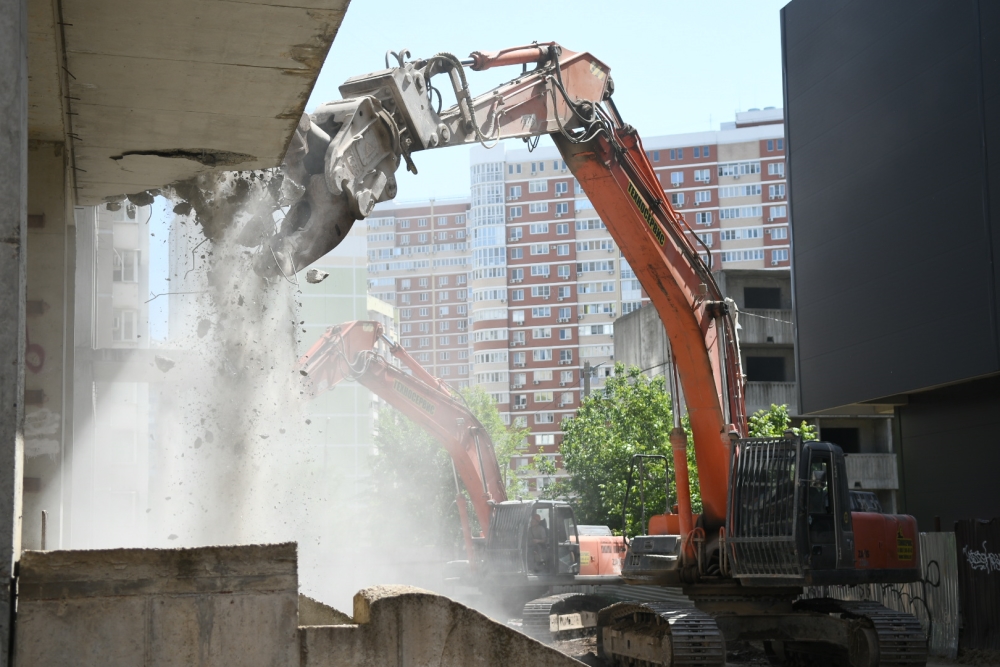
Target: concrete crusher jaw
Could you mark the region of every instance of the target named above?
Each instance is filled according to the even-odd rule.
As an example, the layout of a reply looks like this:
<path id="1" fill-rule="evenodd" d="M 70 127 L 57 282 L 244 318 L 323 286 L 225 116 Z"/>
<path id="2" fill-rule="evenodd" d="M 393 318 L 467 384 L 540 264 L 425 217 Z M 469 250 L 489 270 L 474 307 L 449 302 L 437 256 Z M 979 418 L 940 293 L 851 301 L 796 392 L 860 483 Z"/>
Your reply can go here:
<path id="1" fill-rule="evenodd" d="M 303 115 L 287 150 L 283 170 L 286 177 L 301 194 L 288 209 L 278 231 L 266 241 L 254 264 L 256 273 L 268 277 L 289 276 L 305 268 L 334 248 L 344 239 L 356 221 L 368 216 L 376 203 L 394 198 L 397 188 L 394 174 L 400 162 L 399 132 L 395 122 L 375 97 L 364 96 L 323 104 L 311 115 Z"/>

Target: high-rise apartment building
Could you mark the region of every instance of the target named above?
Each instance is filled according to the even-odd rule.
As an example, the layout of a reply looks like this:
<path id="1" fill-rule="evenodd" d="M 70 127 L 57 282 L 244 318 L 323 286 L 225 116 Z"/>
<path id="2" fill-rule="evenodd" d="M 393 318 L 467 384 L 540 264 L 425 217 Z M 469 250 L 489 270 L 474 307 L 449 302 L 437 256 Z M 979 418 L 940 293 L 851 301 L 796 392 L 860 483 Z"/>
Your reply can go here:
<path id="1" fill-rule="evenodd" d="M 560 463 L 561 421 L 575 413 L 582 397 L 584 367 L 590 366 L 593 389 L 601 387 L 614 365 L 614 319 L 649 302 L 607 228 L 555 148 L 508 150 L 502 145 L 494 149 L 473 148 L 470 160 L 470 197 L 468 201 L 411 205 L 380 205 L 368 221 L 370 292 L 400 307 L 402 341 L 434 373 L 448 380 L 468 380 L 493 394 L 506 421 L 531 428 L 529 447 L 514 465 L 526 465 L 538 453 Z M 690 226 L 689 237 L 713 269 L 787 269 L 789 252 L 782 111 L 771 108 L 738 113 L 735 121 L 714 131 L 645 138 L 645 148 L 669 201 Z M 443 325 L 451 331 L 462 325 L 464 355 L 457 370 L 437 356 Z M 468 224 L 457 226 L 448 218 L 466 215 Z M 443 289 L 449 301 L 439 301 L 448 309 L 435 312 Z M 462 279 L 460 294 L 448 288 Z M 436 236 L 440 229 L 457 236 Z M 536 488 L 549 480 L 535 479 Z"/>
<path id="2" fill-rule="evenodd" d="M 469 282 L 470 259 L 467 220 L 469 205 L 467 199 L 413 204 L 386 203 L 378 205 L 367 221 L 369 293 L 393 305 L 398 309 L 400 342 L 429 372 L 457 386 L 468 386 L 470 373 Z"/>

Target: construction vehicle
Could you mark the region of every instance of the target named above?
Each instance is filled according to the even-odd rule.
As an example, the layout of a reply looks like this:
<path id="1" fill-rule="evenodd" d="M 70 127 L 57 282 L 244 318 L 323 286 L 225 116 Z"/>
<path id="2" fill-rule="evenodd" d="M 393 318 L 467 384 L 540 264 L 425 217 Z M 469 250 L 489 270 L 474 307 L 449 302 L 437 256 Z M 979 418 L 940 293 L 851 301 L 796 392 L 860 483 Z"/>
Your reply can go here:
<path id="1" fill-rule="evenodd" d="M 742 373 L 732 305 L 724 297 L 697 246 L 701 242 L 667 201 L 635 129 L 624 122 L 611 97 L 614 89 L 608 66 L 588 53 L 573 53 L 552 42 L 490 52 L 475 52 L 465 61 L 446 53 L 409 61 L 407 52 L 395 54 L 397 64 L 373 73 L 349 79 L 339 90 L 346 99 L 323 105 L 302 123 L 289 151 L 289 172 L 305 192 L 258 258 L 257 270 L 266 275 L 299 270 L 337 244 L 355 221 L 369 215 L 375 203 L 395 196 L 394 172 L 402 159 L 414 173 L 413 154 L 422 150 L 516 138 L 532 142 L 549 134 L 665 323 L 676 371 L 675 406 L 681 389 L 691 427 L 703 507 L 699 516 L 692 513 L 686 455 L 687 439 L 677 410 L 670 434 L 678 509 L 650 518 L 647 535 L 632 538 L 622 571 L 628 584 L 682 587 L 697 609 L 675 609 L 664 603 L 618 603 L 599 613 L 598 650 L 613 664 L 724 665 L 726 641 L 762 640 L 777 660 L 864 666 L 926 663 L 926 642 L 917 619 L 873 603 L 800 598 L 805 587 L 876 582 L 886 584 L 912 582 L 920 578 L 917 527 L 913 517 L 852 510 L 842 450 L 830 443 L 804 442 L 795 437 L 748 439 Z M 509 82 L 473 99 L 465 70 L 479 71 L 502 65 L 522 65 L 521 72 Z M 433 77 L 447 77 L 457 103 L 443 110 Z"/>
<path id="2" fill-rule="evenodd" d="M 581 595 L 542 596 L 551 586 L 621 584 L 621 565 L 625 550 L 623 537 L 615 537 L 607 527 L 577 526 L 573 509 L 565 502 L 550 500 L 509 500 L 490 435 L 462 399 L 446 382 L 431 375 L 405 349 L 386 335 L 381 324 L 373 321 L 353 321 L 330 327 L 299 360 L 298 366 L 313 396 L 349 380 L 357 381 L 428 432 L 449 452 L 456 479 L 456 496 L 467 559 L 463 579 L 508 607 L 524 613 L 528 632 L 543 639 L 573 634 L 596 626 L 597 611 L 605 604 L 603 598 Z M 474 531 L 459 478 L 467 493 L 481 531 Z"/>

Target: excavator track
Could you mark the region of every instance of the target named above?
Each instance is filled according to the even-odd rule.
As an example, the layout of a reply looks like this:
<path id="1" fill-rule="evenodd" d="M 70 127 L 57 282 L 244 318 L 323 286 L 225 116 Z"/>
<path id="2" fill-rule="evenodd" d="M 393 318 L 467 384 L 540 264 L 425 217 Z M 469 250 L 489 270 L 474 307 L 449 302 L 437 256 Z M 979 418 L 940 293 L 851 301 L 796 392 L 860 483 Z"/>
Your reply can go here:
<path id="1" fill-rule="evenodd" d="M 651 667 L 722 667 L 725 663 L 726 652 L 724 638 L 712 616 L 699 610 L 690 608 L 679 609 L 667 602 L 636 603 L 622 602 L 606 608 L 599 613 L 597 641 L 598 655 L 613 665 L 641 665 Z"/>
<path id="2" fill-rule="evenodd" d="M 609 604 L 608 600 L 599 596 L 576 593 L 563 593 L 536 599 L 525 603 L 522 614 L 522 631 L 532 637 L 544 642 L 573 638 L 596 632 L 597 613 Z"/>
<path id="3" fill-rule="evenodd" d="M 848 601 L 826 598 L 801 600 L 795 604 L 796 610 L 816 612 L 827 614 L 839 614 L 843 618 L 854 621 L 849 649 L 849 665 L 861 667 L 871 665 L 882 667 L 911 667 L 925 665 L 927 660 L 927 640 L 919 621 L 910 614 L 889 609 L 878 603 L 869 601 Z"/>

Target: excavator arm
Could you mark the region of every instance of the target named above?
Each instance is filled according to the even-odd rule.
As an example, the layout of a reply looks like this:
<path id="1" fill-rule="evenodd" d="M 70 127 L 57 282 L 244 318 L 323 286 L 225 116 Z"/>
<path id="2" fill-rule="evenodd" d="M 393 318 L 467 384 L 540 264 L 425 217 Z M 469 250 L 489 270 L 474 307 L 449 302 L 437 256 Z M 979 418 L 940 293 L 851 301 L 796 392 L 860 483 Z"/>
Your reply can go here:
<path id="1" fill-rule="evenodd" d="M 393 174 L 400 158 L 415 172 L 412 155 L 421 150 L 478 142 L 487 146 L 506 138 L 530 139 L 550 134 L 661 316 L 670 339 L 682 390 L 690 417 L 700 477 L 705 530 L 715 530 L 725 523 L 728 484 L 730 436 L 746 436 L 743 382 L 733 318 L 719 287 L 693 245 L 685 220 L 667 203 L 635 130 L 622 121 L 610 97 L 614 87 L 607 66 L 590 54 L 571 52 L 554 43 L 527 45 L 495 52 L 475 52 L 465 61 L 446 53 L 407 62 L 408 53 L 396 54 L 396 65 L 377 72 L 349 79 L 340 89 L 346 99 L 323 106 L 301 124 L 293 143 L 291 171 L 299 181 L 313 183 L 289 216 L 295 219 L 269 241 L 270 252 L 261 253 L 258 269 L 265 274 L 299 269 L 326 253 L 355 220 L 349 216 L 330 218 L 330 206 L 317 208 L 308 201 L 317 192 L 343 194 L 355 219 L 368 215 L 375 201 L 394 194 Z M 686 537 L 692 529 L 685 456 L 686 438 L 677 421 L 671 436 L 678 482 L 679 530 Z M 464 71 L 522 64 L 522 72 L 509 82 L 473 99 Z M 437 75 L 446 75 L 457 104 L 441 110 L 439 89 L 433 85 Z M 350 126 L 339 122 L 333 112 L 346 106 L 357 110 Z M 325 155 L 325 161 L 308 158 L 317 154 Z M 318 187 L 317 179 L 325 179 L 325 190 Z"/>
<path id="2" fill-rule="evenodd" d="M 467 490 L 479 523 L 488 537 L 492 505 L 507 499 L 500 468 L 491 439 L 483 426 L 461 399 L 446 384 L 429 373 L 399 345 L 387 337 L 379 323 L 371 321 L 353 321 L 329 328 L 299 360 L 299 372 L 307 378 L 314 394 L 330 390 L 343 381 L 356 380 L 419 425 L 442 444 L 451 457 L 456 473 Z M 457 499 L 467 552 L 472 561 L 471 530 L 464 497 L 459 493 Z M 383 344 L 410 372 L 392 364 L 378 349 Z"/>

